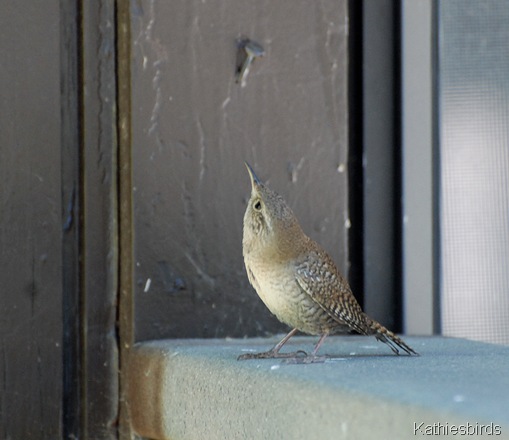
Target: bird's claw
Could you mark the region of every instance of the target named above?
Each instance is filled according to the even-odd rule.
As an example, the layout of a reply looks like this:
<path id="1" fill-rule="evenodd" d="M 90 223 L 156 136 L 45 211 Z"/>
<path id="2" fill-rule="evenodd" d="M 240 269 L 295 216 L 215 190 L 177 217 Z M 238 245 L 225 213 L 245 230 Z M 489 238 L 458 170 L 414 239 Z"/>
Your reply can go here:
<path id="1" fill-rule="evenodd" d="M 296 352 L 286 353 L 282 353 L 270 350 L 266 352 L 254 353 L 247 353 L 240 355 L 237 359 L 238 361 L 242 360 L 259 359 L 292 359 L 294 358 L 299 359 L 299 358 L 303 359 L 309 356 L 304 350 L 299 350 Z"/>
<path id="2" fill-rule="evenodd" d="M 327 356 L 306 355 L 306 356 L 302 357 L 297 356 L 292 358 L 285 359 L 283 362 L 286 364 L 303 364 L 320 363 L 324 363 L 328 358 L 328 356 Z"/>

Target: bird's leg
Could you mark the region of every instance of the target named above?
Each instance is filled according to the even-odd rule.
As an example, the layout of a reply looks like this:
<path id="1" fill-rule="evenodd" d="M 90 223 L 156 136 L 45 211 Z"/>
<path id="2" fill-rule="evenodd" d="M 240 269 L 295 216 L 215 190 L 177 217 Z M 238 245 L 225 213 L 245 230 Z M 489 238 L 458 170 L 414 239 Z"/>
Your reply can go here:
<path id="1" fill-rule="evenodd" d="M 312 353 L 312 356 L 316 356 L 316 354 L 323 343 L 328 335 L 328 333 L 324 333 L 320 338 L 315 347 Z"/>
<path id="2" fill-rule="evenodd" d="M 240 355 L 236 360 L 260 359 L 281 358 L 295 358 L 304 356 L 308 356 L 306 352 L 300 350 L 296 352 L 288 353 L 278 353 L 283 346 L 298 330 L 296 328 L 292 330 L 279 342 L 270 350 L 266 352 L 254 353 L 248 353 Z"/>

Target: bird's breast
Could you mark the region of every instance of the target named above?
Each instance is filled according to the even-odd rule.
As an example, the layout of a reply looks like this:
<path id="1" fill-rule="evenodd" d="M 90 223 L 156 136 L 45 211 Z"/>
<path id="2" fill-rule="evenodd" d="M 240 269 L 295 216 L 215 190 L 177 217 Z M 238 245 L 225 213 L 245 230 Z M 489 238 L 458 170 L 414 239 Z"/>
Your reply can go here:
<path id="1" fill-rule="evenodd" d="M 299 300 L 299 295 L 294 274 L 285 265 L 263 264 L 263 262 L 252 262 L 246 261 L 246 266 L 251 274 L 252 282 L 253 286 L 262 300 L 272 313 L 278 315 L 279 312 L 284 311 L 291 308 L 292 303 Z"/>
<path id="2" fill-rule="evenodd" d="M 311 299 L 309 295 L 301 289 L 296 280 L 295 269 L 290 263 L 276 264 L 272 261 L 270 265 L 262 261 L 253 261 L 246 257 L 245 262 L 250 281 L 260 298 L 271 312 L 282 322 L 293 328 L 297 328 L 302 331 L 309 334 L 322 334 L 329 318 L 317 303 Z"/>

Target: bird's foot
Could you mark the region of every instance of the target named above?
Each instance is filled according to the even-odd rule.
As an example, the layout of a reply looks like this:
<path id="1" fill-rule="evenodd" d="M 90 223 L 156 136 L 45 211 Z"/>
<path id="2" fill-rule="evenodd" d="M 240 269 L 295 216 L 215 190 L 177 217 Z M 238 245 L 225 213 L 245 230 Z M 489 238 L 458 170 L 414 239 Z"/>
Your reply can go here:
<path id="1" fill-rule="evenodd" d="M 270 350 L 266 352 L 254 353 L 248 353 L 238 356 L 237 360 L 264 359 L 296 359 L 309 357 L 305 351 L 299 350 L 297 352 L 285 353 L 281 353 L 274 350 Z"/>
<path id="2" fill-rule="evenodd" d="M 329 360 L 329 356 L 324 356 L 309 355 L 305 356 L 301 356 L 285 359 L 284 362 L 286 364 L 303 364 L 320 363 L 324 363 L 328 358 Z"/>

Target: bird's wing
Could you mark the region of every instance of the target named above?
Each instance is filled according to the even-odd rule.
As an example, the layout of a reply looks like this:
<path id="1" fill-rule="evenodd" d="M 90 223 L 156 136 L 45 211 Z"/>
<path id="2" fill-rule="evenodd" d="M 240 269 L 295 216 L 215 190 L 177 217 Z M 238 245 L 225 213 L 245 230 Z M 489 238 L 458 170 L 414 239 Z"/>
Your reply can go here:
<path id="1" fill-rule="evenodd" d="M 296 280 L 300 287 L 326 312 L 335 320 L 340 324 L 346 324 L 352 329 L 361 334 L 367 334 L 368 331 L 365 320 L 365 316 L 359 304 L 353 295 L 347 282 L 340 274 L 331 258 L 324 251 L 319 253 L 312 251 L 297 267 L 297 271 Z"/>
<path id="2" fill-rule="evenodd" d="M 419 355 L 396 335 L 377 322 L 368 317 L 363 311 L 353 295 L 347 282 L 340 274 L 331 258 L 323 251 L 312 251 L 297 266 L 297 282 L 301 288 L 305 292 L 325 311 L 340 324 L 344 324 L 361 334 L 367 335 L 374 334 L 378 340 L 387 344 L 395 354 L 399 354 L 398 347 L 410 355 Z"/>

